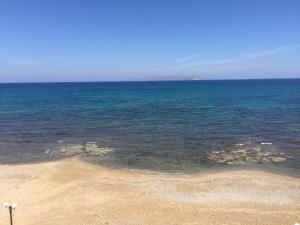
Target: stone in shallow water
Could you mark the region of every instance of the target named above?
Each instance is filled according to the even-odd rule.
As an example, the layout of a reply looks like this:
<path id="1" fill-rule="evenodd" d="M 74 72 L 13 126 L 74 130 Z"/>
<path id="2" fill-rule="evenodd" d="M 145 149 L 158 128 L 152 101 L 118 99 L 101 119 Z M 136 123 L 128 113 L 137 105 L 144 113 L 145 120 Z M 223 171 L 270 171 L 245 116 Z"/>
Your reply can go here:
<path id="1" fill-rule="evenodd" d="M 47 149 L 45 152 L 45 154 L 50 154 L 51 150 L 52 149 Z"/>
<path id="2" fill-rule="evenodd" d="M 259 152 L 258 155 L 261 156 L 266 156 L 267 157 L 272 155 L 272 153 L 270 152 Z"/>
<path id="3" fill-rule="evenodd" d="M 67 157 L 65 156 L 81 155 L 85 154 L 86 155 L 90 155 L 97 156 L 113 151 L 113 149 L 111 148 L 102 147 L 98 147 L 96 143 L 92 142 L 88 142 L 85 146 L 81 145 L 74 145 L 63 147 L 59 149 L 53 150 L 48 149 L 45 153 L 51 155 L 49 156 L 57 157 L 62 156 Z"/>
<path id="4" fill-rule="evenodd" d="M 224 159 L 222 160 L 229 161 L 234 159 L 234 157 L 230 154 L 223 154 L 220 156 Z"/>
<path id="5" fill-rule="evenodd" d="M 258 157 L 245 157 L 245 161 L 248 162 L 257 162 L 260 160 L 256 158 Z"/>
<path id="6" fill-rule="evenodd" d="M 260 148 L 257 147 L 253 148 L 253 150 L 258 152 L 261 151 L 261 148 Z"/>
<path id="7" fill-rule="evenodd" d="M 264 163 L 269 163 L 270 161 L 268 158 L 264 157 L 260 159 L 262 160 L 259 162 Z"/>
<path id="8" fill-rule="evenodd" d="M 278 163 L 286 161 L 287 159 L 283 157 L 271 157 L 269 158 L 273 161 L 272 162 Z"/>
<path id="9" fill-rule="evenodd" d="M 235 154 L 238 153 L 244 153 L 248 151 L 245 149 L 239 149 L 237 150 L 233 150 L 230 152 Z"/>
<path id="10" fill-rule="evenodd" d="M 243 158 L 245 155 L 243 154 L 234 154 L 232 155 L 235 160 L 239 160 Z"/>
<path id="11" fill-rule="evenodd" d="M 285 161 L 290 157 L 284 153 L 274 153 L 267 151 L 263 151 L 259 148 L 254 148 L 252 149 L 243 149 L 231 150 L 231 151 L 227 153 L 224 151 L 214 151 L 207 153 L 207 157 L 208 159 L 217 163 L 224 163 L 230 165 L 239 165 L 247 163 L 280 163 Z"/>
<path id="12" fill-rule="evenodd" d="M 81 145 L 75 145 L 73 146 L 69 146 L 61 148 L 59 151 L 54 151 L 49 154 L 51 155 L 55 155 L 53 156 L 59 155 L 66 156 L 70 156 L 78 154 L 80 154 L 84 153 L 84 147 Z"/>
<path id="13" fill-rule="evenodd" d="M 219 158 L 219 156 L 213 154 L 209 154 L 208 157 L 209 160 L 218 160 Z"/>
<path id="14" fill-rule="evenodd" d="M 94 143 L 87 143 L 85 147 L 85 153 L 87 153 L 89 155 L 95 155 L 95 156 L 104 154 L 110 152 L 114 151 L 113 150 L 112 148 L 99 147 Z"/>

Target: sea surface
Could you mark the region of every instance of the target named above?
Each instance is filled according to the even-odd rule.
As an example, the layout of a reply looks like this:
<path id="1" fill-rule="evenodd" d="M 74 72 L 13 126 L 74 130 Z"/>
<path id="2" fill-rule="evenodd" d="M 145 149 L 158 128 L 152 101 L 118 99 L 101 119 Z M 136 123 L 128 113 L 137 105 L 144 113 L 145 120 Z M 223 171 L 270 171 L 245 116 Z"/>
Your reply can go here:
<path id="1" fill-rule="evenodd" d="M 208 153 L 217 154 L 226 154 L 232 150 L 253 149 L 257 151 L 270 152 L 287 158 L 279 162 L 267 161 L 266 165 L 290 168 L 300 171 L 300 79 L 275 79 L 269 80 L 184 81 L 130 82 L 61 83 L 0 84 L 0 163 L 20 163 L 53 159 L 64 157 L 65 149 L 71 146 L 84 146 L 88 143 L 113 150 L 100 156 L 86 156 L 95 162 L 107 165 L 114 164 L 134 168 L 153 169 L 162 168 L 166 169 L 207 168 L 218 166 L 236 166 L 236 163 L 216 162 L 215 157 L 208 157 Z M 249 162 L 239 164 L 258 166 L 264 164 L 248 158 Z M 49 154 L 49 152 L 57 152 L 60 154 Z"/>

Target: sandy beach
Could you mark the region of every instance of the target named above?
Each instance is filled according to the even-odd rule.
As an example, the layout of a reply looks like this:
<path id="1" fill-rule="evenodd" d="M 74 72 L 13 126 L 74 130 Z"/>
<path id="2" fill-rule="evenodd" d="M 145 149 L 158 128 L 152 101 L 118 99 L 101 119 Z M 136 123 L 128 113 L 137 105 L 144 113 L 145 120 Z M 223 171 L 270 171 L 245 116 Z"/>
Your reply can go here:
<path id="1" fill-rule="evenodd" d="M 278 224 L 293 225 L 300 222 L 300 178 L 261 171 L 245 170 L 208 173 L 180 174 L 168 174 L 164 173 L 114 169 L 110 169 L 88 163 L 76 158 L 72 158 L 59 161 L 24 165 L 0 165 L 0 202 L 11 201 L 18 203 L 18 207 L 14 213 L 14 220 L 16 225 L 53 225 L 116 224 L 134 224 L 138 225 L 145 224 L 212 224 L 216 225 L 235 224 Z M 8 224 L 8 213 L 5 208 L 0 207 L 0 224 Z"/>

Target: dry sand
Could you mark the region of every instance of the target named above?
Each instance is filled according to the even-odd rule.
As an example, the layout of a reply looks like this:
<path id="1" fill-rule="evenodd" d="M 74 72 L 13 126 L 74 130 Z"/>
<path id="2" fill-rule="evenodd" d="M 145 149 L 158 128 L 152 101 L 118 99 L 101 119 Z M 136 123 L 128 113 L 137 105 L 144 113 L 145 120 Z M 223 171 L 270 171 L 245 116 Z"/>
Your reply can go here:
<path id="1" fill-rule="evenodd" d="M 122 224 L 140 225 L 145 224 L 159 224 L 168 225 L 183 224 L 224 225 L 228 224 L 232 225 L 243 224 L 293 225 L 297 222 L 300 223 L 300 179 L 292 177 L 260 171 L 246 170 L 221 172 L 209 174 L 205 173 L 191 174 L 172 174 L 110 169 L 87 163 L 75 158 L 60 161 L 26 165 L 0 165 L 0 203 L 6 201 L 14 201 L 19 203 L 14 215 L 15 225 L 53 225 Z M 8 224 L 8 212 L 0 206 L 0 224 Z"/>

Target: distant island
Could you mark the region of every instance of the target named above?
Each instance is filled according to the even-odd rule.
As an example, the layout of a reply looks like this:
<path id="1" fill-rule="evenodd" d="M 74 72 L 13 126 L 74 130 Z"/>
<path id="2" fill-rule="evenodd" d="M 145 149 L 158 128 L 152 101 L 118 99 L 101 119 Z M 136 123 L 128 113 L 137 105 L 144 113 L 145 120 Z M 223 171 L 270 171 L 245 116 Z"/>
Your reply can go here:
<path id="1" fill-rule="evenodd" d="M 188 81 L 197 80 L 201 80 L 200 76 L 196 75 L 180 76 L 176 76 L 171 75 L 167 76 L 153 76 L 146 79 L 146 80 L 151 81 Z"/>

